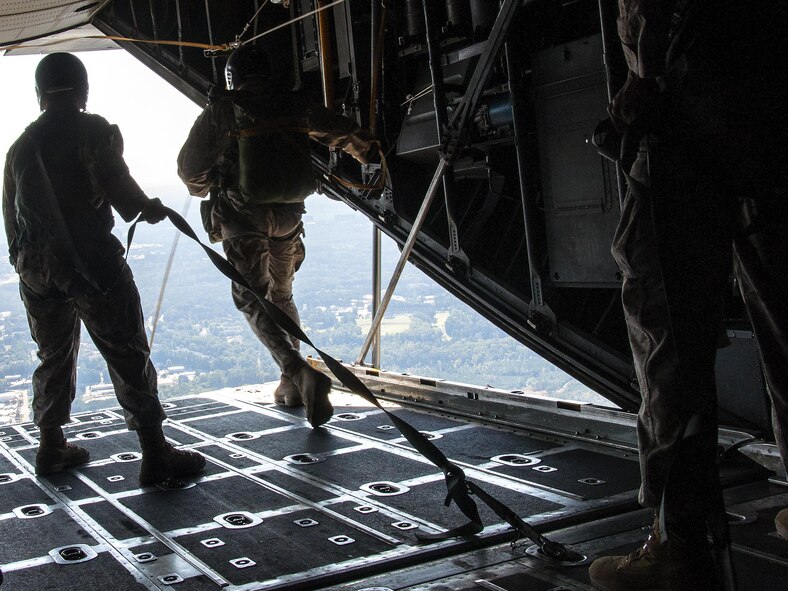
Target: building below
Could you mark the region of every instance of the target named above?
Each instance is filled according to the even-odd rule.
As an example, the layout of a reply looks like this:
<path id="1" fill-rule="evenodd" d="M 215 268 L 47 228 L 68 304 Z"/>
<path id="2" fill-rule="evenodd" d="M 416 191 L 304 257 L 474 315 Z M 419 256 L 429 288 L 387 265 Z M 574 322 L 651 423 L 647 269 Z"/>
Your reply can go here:
<path id="1" fill-rule="evenodd" d="M 31 421 L 30 392 L 29 388 L 10 390 L 0 393 L 0 425 L 7 425 L 22 422 Z M 28 386 L 30 381 L 26 380 Z"/>

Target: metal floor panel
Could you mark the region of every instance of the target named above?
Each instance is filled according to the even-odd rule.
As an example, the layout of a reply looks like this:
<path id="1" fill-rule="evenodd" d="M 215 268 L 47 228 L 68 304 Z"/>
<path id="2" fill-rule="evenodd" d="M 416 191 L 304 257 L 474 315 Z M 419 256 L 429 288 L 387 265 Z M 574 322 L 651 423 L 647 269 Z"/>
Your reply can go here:
<path id="1" fill-rule="evenodd" d="M 167 437 L 176 444 L 201 451 L 209 461 L 204 473 L 180 490 L 138 487 L 139 450 L 135 435 L 127 431 L 118 409 L 79 415 L 66 427 L 67 436 L 90 449 L 92 463 L 75 470 L 38 479 L 31 475 L 39 432 L 30 424 L 3 427 L 5 441 L 0 441 L 0 464 L 8 479 L 0 484 L 0 536 L 20 541 L 2 546 L 0 565 L 15 591 L 38 591 L 43 576 L 70 581 L 64 589 L 93 589 L 90 572 L 96 564 L 113 573 L 114 591 L 149 589 L 202 591 L 206 589 L 317 589 L 509 538 L 508 526 L 482 504 L 479 511 L 488 527 L 480 536 L 421 545 L 417 533 L 434 533 L 467 522 L 456 506 L 444 507 L 445 485 L 441 471 L 420 457 L 394 429 L 380 410 L 357 404 L 336 404 L 336 417 L 322 429 L 312 430 L 305 421 L 302 409 L 285 409 L 271 403 L 269 387 L 262 398 L 223 392 L 168 401 Z M 463 418 L 411 408 L 398 408 L 394 411 L 426 434 L 479 485 L 546 532 L 552 523 L 583 522 L 584 516 L 633 506 L 637 481 L 637 462 L 621 451 L 510 428 L 491 428 Z M 81 543 L 96 555 L 58 565 L 50 550 Z M 558 465 L 561 475 L 534 472 L 539 478 L 523 478 L 517 462 Z M 593 476 L 616 484 L 594 499 L 577 480 Z M 21 519 L 13 510 L 39 502 L 51 512 L 31 519 Z M 504 466 L 495 456 L 514 455 L 515 466 Z"/>
<path id="2" fill-rule="evenodd" d="M 357 591 L 363 589 L 387 589 L 398 591 L 593 591 L 587 574 L 589 562 L 599 556 L 627 554 L 644 543 L 653 516 L 648 510 L 639 510 L 551 532 L 551 538 L 570 545 L 587 557 L 586 563 L 578 565 L 562 565 L 534 555 L 527 543 L 514 547 L 507 544 L 391 572 L 350 583 L 330 587 L 325 591 Z M 777 538 L 774 532 L 774 513 L 788 503 L 788 488 L 754 483 L 725 492 L 729 511 L 756 517 L 755 521 L 730 526 L 733 542 L 733 560 L 737 591 L 785 591 L 788 578 L 788 541 Z"/>

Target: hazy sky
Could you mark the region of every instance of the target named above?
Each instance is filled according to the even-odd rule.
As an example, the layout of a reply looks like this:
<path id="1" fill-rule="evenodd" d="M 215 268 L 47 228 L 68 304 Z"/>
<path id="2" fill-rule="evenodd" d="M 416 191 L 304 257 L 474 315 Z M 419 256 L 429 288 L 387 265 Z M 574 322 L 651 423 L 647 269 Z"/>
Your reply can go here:
<path id="1" fill-rule="evenodd" d="M 167 197 L 157 193 L 166 187 L 186 192 L 176 174 L 176 156 L 200 108 L 123 50 L 81 52 L 77 56 L 83 61 L 88 71 L 90 89 L 88 101 L 88 111 L 101 115 L 111 122 L 119 125 L 124 138 L 126 160 L 134 177 L 150 196 Z M 8 148 L 30 122 L 38 116 L 39 112 L 34 89 L 34 71 L 42 56 L 1 56 L 0 61 L 0 77 L 3 81 L 3 90 L 0 100 L 2 115 L 0 122 L 0 150 L 4 158 Z"/>

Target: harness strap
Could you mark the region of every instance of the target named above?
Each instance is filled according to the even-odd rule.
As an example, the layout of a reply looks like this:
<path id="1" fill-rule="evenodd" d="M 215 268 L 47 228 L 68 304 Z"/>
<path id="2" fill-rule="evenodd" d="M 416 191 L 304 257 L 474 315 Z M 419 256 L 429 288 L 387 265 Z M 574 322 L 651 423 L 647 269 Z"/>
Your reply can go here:
<path id="1" fill-rule="evenodd" d="M 375 396 L 358 377 L 333 357 L 317 347 L 294 321 L 266 298 L 256 292 L 233 266 L 217 252 L 201 242 L 184 218 L 172 209 L 165 207 L 167 217 L 177 229 L 200 245 L 216 268 L 228 278 L 249 290 L 256 296 L 271 319 L 289 334 L 312 347 L 330 370 L 344 386 L 385 413 L 410 444 L 426 458 L 443 472 L 447 488 L 447 494 L 444 503 L 448 507 L 453 500 L 469 520 L 466 524 L 438 534 L 425 534 L 417 536 L 421 541 L 431 541 L 470 536 L 481 532 L 484 528 L 475 502 L 470 495 L 476 495 L 499 515 L 514 527 L 517 532 L 529 538 L 551 557 L 567 557 L 579 555 L 561 544 L 550 541 L 517 516 L 513 510 L 494 498 L 477 485 L 466 480 L 464 471 L 445 456 L 442 451 L 410 424 L 384 408 Z M 139 222 L 139 217 L 129 229 L 127 246 L 130 247 L 136 226 Z"/>
<path id="2" fill-rule="evenodd" d="M 25 132 L 33 145 L 35 156 L 35 164 L 42 187 L 42 194 L 48 202 L 48 210 L 51 214 L 53 223 L 50 229 L 62 249 L 62 253 L 73 266 L 75 271 L 94 289 L 101 293 L 108 293 L 117 281 L 117 278 L 108 289 L 102 289 L 100 283 L 82 259 L 74 243 L 50 178 L 43 161 L 39 140 L 34 132 L 29 129 Z"/>

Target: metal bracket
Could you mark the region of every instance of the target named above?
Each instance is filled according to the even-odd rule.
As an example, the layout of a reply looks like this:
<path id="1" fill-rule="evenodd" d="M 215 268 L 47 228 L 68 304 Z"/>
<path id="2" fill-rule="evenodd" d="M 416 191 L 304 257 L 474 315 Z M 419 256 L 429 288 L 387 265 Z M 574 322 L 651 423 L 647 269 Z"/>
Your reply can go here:
<path id="1" fill-rule="evenodd" d="M 365 484 L 360 486 L 360 490 L 367 492 L 376 496 L 394 496 L 403 494 L 411 490 L 407 487 L 393 482 L 383 481 L 375 482 Z"/>
<path id="2" fill-rule="evenodd" d="M 229 529 L 241 529 L 253 527 L 263 522 L 263 519 L 245 511 L 238 511 L 219 515 L 213 518 L 214 522 L 218 523 L 223 527 Z"/>
<path id="3" fill-rule="evenodd" d="M 491 458 L 491 461 L 505 465 L 519 467 L 523 467 L 534 466 L 540 463 L 542 459 L 531 457 L 523 454 L 513 453 L 511 454 L 507 454 L 496 456 Z"/>
<path id="4" fill-rule="evenodd" d="M 48 553 L 55 563 L 61 565 L 67 565 L 85 562 L 95 558 L 99 555 L 90 546 L 79 544 L 80 545 L 63 546 L 49 551 Z"/>

